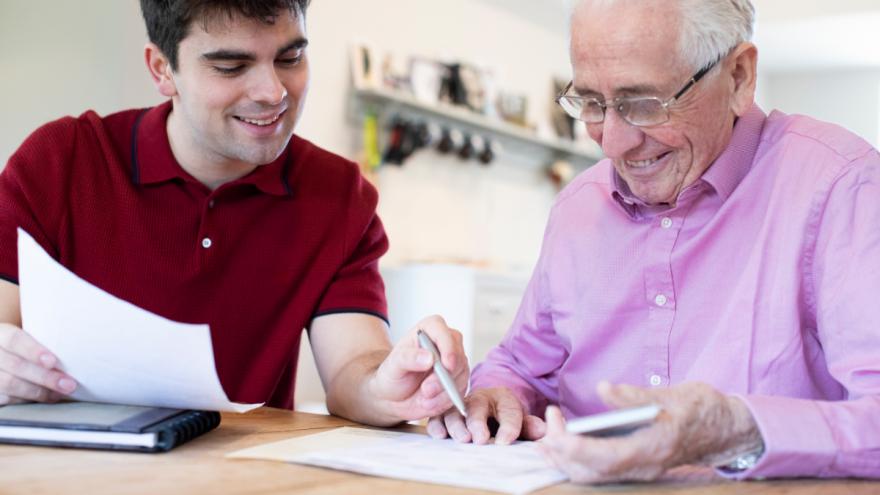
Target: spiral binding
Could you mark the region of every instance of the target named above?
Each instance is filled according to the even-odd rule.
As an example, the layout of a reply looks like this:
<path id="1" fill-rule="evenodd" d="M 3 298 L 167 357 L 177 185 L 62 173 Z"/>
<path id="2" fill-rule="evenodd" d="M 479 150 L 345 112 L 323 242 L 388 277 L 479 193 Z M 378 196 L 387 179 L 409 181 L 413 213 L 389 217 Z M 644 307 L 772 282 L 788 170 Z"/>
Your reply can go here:
<path id="1" fill-rule="evenodd" d="M 169 450 L 175 446 L 180 445 L 217 427 L 220 422 L 220 413 L 212 411 L 190 411 L 174 418 L 160 428 L 158 432 L 157 447 L 160 450 Z"/>

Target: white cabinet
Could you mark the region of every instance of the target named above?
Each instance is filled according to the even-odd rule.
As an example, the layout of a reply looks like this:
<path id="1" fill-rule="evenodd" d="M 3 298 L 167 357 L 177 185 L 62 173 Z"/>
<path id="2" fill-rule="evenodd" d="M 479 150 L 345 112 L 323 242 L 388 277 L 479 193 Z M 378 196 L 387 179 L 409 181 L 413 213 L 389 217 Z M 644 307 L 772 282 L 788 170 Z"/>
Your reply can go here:
<path id="1" fill-rule="evenodd" d="M 391 326 L 391 338 L 394 343 L 424 317 L 434 314 L 442 315 L 449 325 L 463 333 L 465 349 L 472 369 L 498 343 L 507 331 L 514 318 L 527 282 L 524 278 L 488 273 L 470 267 L 450 264 L 415 264 L 397 268 L 383 268 L 382 273 L 386 286 Z M 326 412 L 324 394 L 305 333 L 298 364 L 295 406 L 297 410 L 316 413 Z"/>
<path id="2" fill-rule="evenodd" d="M 475 279 L 476 283 L 473 320 L 473 351 L 470 355 L 472 366 L 485 358 L 486 354 L 499 343 L 509 329 L 517 313 L 525 288 L 527 280 L 491 274 L 478 274 Z"/>
<path id="3" fill-rule="evenodd" d="M 447 264 L 414 264 L 401 267 L 383 269 L 382 273 L 385 280 L 391 326 L 391 338 L 395 342 L 425 316 L 436 314 L 443 316 L 448 325 L 460 331 L 464 338 L 464 346 L 472 367 L 484 357 L 501 339 L 507 331 L 514 318 L 527 282 L 524 278 L 484 272 L 471 267 Z"/>

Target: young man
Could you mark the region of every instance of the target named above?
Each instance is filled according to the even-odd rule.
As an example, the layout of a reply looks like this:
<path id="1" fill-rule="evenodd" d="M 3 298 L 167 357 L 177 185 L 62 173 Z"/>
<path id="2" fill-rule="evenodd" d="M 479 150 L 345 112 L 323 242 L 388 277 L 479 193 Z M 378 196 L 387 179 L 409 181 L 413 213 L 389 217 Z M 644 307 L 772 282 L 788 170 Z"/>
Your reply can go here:
<path id="1" fill-rule="evenodd" d="M 331 412 L 365 423 L 387 425 L 440 413 L 451 405 L 431 371 L 432 355 L 419 348 L 413 332 L 392 349 L 386 334 L 384 288 L 376 266 L 388 243 L 376 213 L 377 193 L 360 175 L 355 165 L 292 134 L 310 84 L 305 19 L 308 0 L 263 0 L 185 1 L 141 0 L 150 39 L 144 58 L 157 88 L 169 101 L 152 109 L 125 111 L 101 118 L 93 112 L 53 122 L 35 131 L 12 157 L 0 178 L 0 277 L 0 389 L 0 403 L 55 400 L 75 390 L 76 380 L 57 369 L 57 358 L 22 331 L 17 287 L 16 228 L 21 226 L 61 263 L 93 284 L 146 309 L 178 321 L 210 323 L 218 374 L 231 400 L 292 408 L 297 355 L 302 328 L 307 327 Z M 467 385 L 468 369 L 459 334 L 435 316 L 419 324 L 435 342 L 461 390 Z"/>
<path id="2" fill-rule="evenodd" d="M 571 20 L 573 82 L 558 100 L 571 116 L 581 120 L 608 157 L 576 179 L 559 196 L 548 222 L 540 258 L 517 316 L 507 336 L 474 371 L 466 421 L 452 411 L 428 425 L 432 434 L 481 443 L 488 439 L 487 418 L 493 416 L 500 422 L 499 441 L 543 437 L 542 450 L 575 481 L 590 483 L 654 479 L 678 464 L 705 464 L 732 478 L 789 477 L 880 477 L 880 367 L 877 295 L 880 283 L 880 154 L 866 142 L 841 128 L 800 116 L 764 112 L 754 104 L 758 50 L 750 41 L 755 12 L 749 0 L 582 0 Z M 627 436 L 607 439 L 565 433 L 564 419 L 645 403 L 657 403 L 664 410 L 652 425 Z"/>

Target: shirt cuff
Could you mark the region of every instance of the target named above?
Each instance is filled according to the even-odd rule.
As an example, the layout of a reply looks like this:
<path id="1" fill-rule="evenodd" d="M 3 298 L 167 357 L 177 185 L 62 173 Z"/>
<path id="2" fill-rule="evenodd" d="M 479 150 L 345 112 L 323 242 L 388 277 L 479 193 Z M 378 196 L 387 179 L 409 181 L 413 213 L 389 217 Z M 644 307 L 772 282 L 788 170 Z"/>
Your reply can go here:
<path id="1" fill-rule="evenodd" d="M 716 470 L 720 475 L 730 479 L 752 479 L 794 477 L 802 476 L 819 477 L 833 465 L 837 454 L 837 449 L 829 426 L 815 401 L 782 397 L 749 395 L 751 396 L 738 396 L 746 405 L 752 414 L 764 441 L 765 451 L 752 469 L 734 473 Z"/>

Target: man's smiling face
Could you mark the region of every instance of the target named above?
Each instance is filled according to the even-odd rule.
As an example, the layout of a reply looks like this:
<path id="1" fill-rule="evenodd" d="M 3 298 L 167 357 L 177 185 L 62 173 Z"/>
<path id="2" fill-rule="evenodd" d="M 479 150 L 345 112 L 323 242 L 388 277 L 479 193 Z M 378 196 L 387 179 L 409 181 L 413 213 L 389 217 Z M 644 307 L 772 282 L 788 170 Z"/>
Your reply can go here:
<path id="1" fill-rule="evenodd" d="M 268 20 L 261 20 L 218 15 L 205 22 L 193 22 L 186 37 L 179 44 L 177 71 L 172 74 L 175 89 L 173 117 L 183 123 L 174 128 L 180 132 L 171 138 L 175 147 L 184 150 L 186 156 L 198 156 L 203 160 L 222 166 L 234 164 L 262 165 L 274 161 L 287 146 L 299 117 L 308 88 L 309 72 L 307 59 L 304 14 L 284 12 Z"/>
<path id="2" fill-rule="evenodd" d="M 601 147 L 633 194 L 647 204 L 675 204 L 681 190 L 697 180 L 720 154 L 729 141 L 734 117 L 731 108 L 732 89 L 719 74 L 725 69 L 723 61 L 669 107 L 669 121 L 655 126 L 638 127 L 628 123 L 612 108 L 606 111 L 604 123 L 586 124 L 590 135 Z M 665 101 L 678 92 L 700 67 L 690 67 L 679 58 L 679 15 L 677 2 L 625 2 L 606 6 L 595 6 L 577 11 L 572 21 L 571 55 L 574 72 L 573 87 L 578 94 L 607 101 L 617 97 L 654 96 Z"/>

